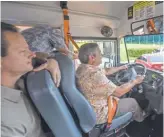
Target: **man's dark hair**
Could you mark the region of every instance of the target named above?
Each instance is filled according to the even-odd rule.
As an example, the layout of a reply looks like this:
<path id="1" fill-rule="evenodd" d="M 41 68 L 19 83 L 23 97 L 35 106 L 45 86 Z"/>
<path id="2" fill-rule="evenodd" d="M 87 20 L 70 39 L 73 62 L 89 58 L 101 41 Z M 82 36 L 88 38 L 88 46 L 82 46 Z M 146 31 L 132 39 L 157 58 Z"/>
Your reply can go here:
<path id="1" fill-rule="evenodd" d="M 86 64 L 89 62 L 89 56 L 91 55 L 95 55 L 96 53 L 97 48 L 98 50 L 98 44 L 96 43 L 89 43 L 82 45 L 79 50 L 79 55 L 78 56 L 81 63 Z"/>
<path id="2" fill-rule="evenodd" d="M 1 57 L 3 57 L 7 55 L 7 48 L 8 44 L 7 46 L 8 43 L 5 38 L 5 37 L 4 33 L 7 32 L 18 32 L 17 28 L 13 25 L 2 22 L 1 23 Z"/>

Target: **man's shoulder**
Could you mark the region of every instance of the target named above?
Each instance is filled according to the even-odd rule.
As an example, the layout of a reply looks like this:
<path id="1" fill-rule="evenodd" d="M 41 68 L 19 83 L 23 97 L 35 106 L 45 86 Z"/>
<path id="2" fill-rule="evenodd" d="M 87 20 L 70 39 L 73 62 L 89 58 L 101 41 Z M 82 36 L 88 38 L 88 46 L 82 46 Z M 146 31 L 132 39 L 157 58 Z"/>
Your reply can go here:
<path id="1" fill-rule="evenodd" d="M 92 69 L 86 64 L 80 64 L 76 71 L 76 76 L 80 76 L 85 75 L 85 77 L 88 73 L 92 73 Z"/>
<path id="2" fill-rule="evenodd" d="M 99 79 L 99 77 L 104 76 L 102 75 L 106 75 L 101 71 L 102 70 L 97 67 L 89 65 L 81 64 L 77 70 L 76 73 L 76 77 L 80 79 L 83 78 L 86 80 L 86 79 L 90 80 Z"/>
<path id="3" fill-rule="evenodd" d="M 85 65 L 84 64 L 80 64 L 77 69 L 76 72 L 77 73 L 83 71 L 85 69 Z"/>
<path id="4" fill-rule="evenodd" d="M 91 72 L 89 73 L 100 71 L 102 70 L 98 67 L 96 67 L 92 65 L 84 64 L 80 64 L 79 67 L 78 67 L 76 72 Z"/>
<path id="5" fill-rule="evenodd" d="M 13 119 L 17 119 L 19 118 L 18 114 L 19 115 L 20 112 L 21 114 L 21 111 L 17 112 L 17 111 L 20 107 L 19 103 L 22 99 L 21 95 L 21 91 L 19 90 L 14 89 L 3 86 L 1 86 L 1 111 L 2 109 L 1 117 L 2 115 L 1 119 L 2 118 L 1 122 L 3 122 L 7 123 L 5 122 L 9 123 L 7 122 L 12 123 L 9 121 L 12 121 Z M 17 115 L 14 115 L 15 114 Z"/>

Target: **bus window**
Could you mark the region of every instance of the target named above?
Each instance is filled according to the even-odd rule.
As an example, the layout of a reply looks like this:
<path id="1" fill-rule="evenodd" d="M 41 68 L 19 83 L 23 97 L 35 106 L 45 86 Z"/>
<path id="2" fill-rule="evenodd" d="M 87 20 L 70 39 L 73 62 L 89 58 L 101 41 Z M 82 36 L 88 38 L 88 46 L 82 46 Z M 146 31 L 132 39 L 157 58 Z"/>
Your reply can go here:
<path id="1" fill-rule="evenodd" d="M 102 68 L 107 67 L 111 67 L 116 66 L 117 62 L 117 40 L 101 40 L 97 39 L 96 41 L 96 39 L 92 40 L 94 39 L 87 40 L 83 39 L 79 40 L 75 39 L 75 40 L 79 47 L 86 43 L 96 43 L 98 44 L 102 54 L 102 64 L 99 66 Z"/>

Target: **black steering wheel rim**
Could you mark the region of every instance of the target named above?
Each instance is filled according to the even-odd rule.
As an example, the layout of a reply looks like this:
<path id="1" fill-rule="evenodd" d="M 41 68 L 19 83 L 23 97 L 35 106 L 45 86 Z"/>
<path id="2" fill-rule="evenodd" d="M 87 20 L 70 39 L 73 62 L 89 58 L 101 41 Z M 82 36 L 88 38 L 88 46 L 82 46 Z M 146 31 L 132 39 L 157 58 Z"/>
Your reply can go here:
<path id="1" fill-rule="evenodd" d="M 135 69 L 134 68 L 135 66 L 139 66 L 143 68 L 143 73 L 142 71 L 141 75 L 145 75 L 147 70 L 145 66 L 141 64 L 137 63 L 130 63 L 132 64 L 127 64 L 128 68 L 127 70 L 122 70 L 117 73 L 115 77 L 115 81 L 116 80 L 119 85 L 120 83 L 120 85 L 125 83 L 131 80 L 134 80 L 137 75 L 137 73 Z M 131 71 L 128 70 L 131 69 Z M 131 72 L 131 74 L 128 73 Z"/>

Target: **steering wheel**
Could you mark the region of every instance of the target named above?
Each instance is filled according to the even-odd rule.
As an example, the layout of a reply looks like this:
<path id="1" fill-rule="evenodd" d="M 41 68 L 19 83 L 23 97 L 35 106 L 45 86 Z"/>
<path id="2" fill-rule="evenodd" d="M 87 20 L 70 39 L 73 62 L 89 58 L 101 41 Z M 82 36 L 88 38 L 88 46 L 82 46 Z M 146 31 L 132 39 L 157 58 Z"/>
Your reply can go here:
<path id="1" fill-rule="evenodd" d="M 140 75 L 145 75 L 147 70 L 145 66 L 141 64 L 135 63 L 131 63 L 133 64 L 129 64 L 127 65 L 128 69 L 119 71 L 116 75 L 115 78 L 118 84 L 121 84 L 119 85 L 129 82 L 130 80 L 134 80 L 138 74 L 137 73 L 135 69 L 135 67 L 138 67 L 143 68 L 142 73 L 141 71 Z"/>
<path id="2" fill-rule="evenodd" d="M 130 64 L 126 65 L 128 66 L 128 69 L 126 70 L 122 70 L 117 73 L 115 77 L 115 79 L 119 85 L 121 85 L 130 81 L 130 80 L 134 80 L 138 74 L 135 69 L 136 66 L 136 68 L 138 67 L 142 68 L 142 73 L 141 71 L 140 75 L 145 75 L 147 70 L 145 66 L 141 64 L 135 63 Z M 143 91 L 143 89 L 141 83 L 139 86 L 138 84 L 139 92 L 142 93 Z"/>

